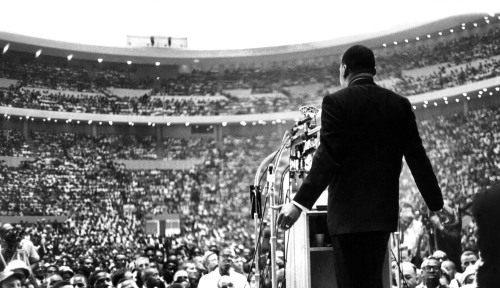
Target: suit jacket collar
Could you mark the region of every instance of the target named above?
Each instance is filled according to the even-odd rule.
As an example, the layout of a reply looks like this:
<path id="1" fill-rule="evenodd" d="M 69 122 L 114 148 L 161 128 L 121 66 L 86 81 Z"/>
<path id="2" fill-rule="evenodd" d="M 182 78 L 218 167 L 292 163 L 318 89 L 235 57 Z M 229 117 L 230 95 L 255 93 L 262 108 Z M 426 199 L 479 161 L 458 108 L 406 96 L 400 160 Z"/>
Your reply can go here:
<path id="1" fill-rule="evenodd" d="M 374 85 L 375 83 L 373 77 L 374 77 L 372 74 L 368 73 L 361 73 L 354 75 L 349 81 L 349 82 L 348 86 L 357 85 L 363 85 L 370 84 Z"/>

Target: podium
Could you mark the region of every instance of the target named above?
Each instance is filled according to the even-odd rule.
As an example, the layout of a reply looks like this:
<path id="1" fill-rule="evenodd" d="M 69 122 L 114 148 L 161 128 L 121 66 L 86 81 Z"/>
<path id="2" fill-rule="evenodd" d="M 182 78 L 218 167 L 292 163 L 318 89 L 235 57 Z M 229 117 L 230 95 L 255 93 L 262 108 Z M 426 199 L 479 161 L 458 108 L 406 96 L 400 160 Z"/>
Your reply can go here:
<path id="1" fill-rule="evenodd" d="M 285 243 L 287 243 L 286 260 L 286 286 L 291 287 L 314 288 L 337 288 L 337 284 L 333 260 L 333 250 L 327 226 L 327 211 L 312 210 L 306 213 L 302 213 L 299 219 L 285 235 Z M 383 279 L 384 287 L 391 288 L 391 272 L 389 258 L 389 248 L 383 270 Z"/>

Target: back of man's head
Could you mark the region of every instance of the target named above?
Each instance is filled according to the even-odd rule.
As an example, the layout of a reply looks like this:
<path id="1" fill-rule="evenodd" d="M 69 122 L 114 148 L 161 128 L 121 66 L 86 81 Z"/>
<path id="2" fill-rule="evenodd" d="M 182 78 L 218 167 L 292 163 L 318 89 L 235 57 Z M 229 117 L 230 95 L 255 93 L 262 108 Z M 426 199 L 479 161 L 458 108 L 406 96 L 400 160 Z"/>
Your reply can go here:
<path id="1" fill-rule="evenodd" d="M 343 55 L 341 61 L 342 65 L 346 65 L 347 73 L 369 73 L 375 75 L 376 73 L 375 63 L 375 59 L 374 54 L 372 50 L 364 46 L 360 45 L 354 45 L 346 50 Z"/>

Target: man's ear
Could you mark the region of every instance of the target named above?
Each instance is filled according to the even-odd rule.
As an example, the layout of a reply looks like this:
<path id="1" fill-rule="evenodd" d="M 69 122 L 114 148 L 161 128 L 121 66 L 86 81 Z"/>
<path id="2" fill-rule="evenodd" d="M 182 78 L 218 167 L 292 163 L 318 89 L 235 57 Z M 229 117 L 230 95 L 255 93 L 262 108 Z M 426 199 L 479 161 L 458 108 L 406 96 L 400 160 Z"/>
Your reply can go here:
<path id="1" fill-rule="evenodd" d="M 348 68 L 344 63 L 343 68 L 343 72 L 344 70 L 343 77 L 343 78 L 347 78 L 348 74 L 349 76 Z"/>

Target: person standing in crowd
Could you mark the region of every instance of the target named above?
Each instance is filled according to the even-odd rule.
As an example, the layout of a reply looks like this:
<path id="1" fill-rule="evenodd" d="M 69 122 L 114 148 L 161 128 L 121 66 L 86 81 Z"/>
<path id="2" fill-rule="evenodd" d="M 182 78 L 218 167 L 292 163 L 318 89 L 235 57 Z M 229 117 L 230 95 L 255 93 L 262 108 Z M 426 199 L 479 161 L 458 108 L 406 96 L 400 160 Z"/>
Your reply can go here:
<path id="1" fill-rule="evenodd" d="M 235 288 L 243 288 L 250 287 L 244 275 L 237 272 L 232 269 L 233 260 L 236 256 L 235 252 L 231 247 L 226 247 L 220 252 L 219 259 L 219 264 L 218 268 L 207 274 L 201 277 L 198 286 L 201 288 L 216 287 L 223 276 L 229 276 L 228 280 L 233 284 Z"/>
<path id="2" fill-rule="evenodd" d="M 0 252 L 6 261 L 10 261 L 15 254 L 19 250 L 23 252 L 31 267 L 31 269 L 36 270 L 38 266 L 38 262 L 40 261 L 40 257 L 32 242 L 30 240 L 28 235 L 19 229 L 14 227 L 9 223 L 0 223 L 0 242 L 2 249 Z"/>
<path id="3" fill-rule="evenodd" d="M 401 203 L 400 220 L 400 226 L 402 242 L 401 246 L 407 247 L 408 251 L 407 252 L 411 262 L 419 264 L 420 255 L 417 255 L 420 250 L 421 243 L 424 236 L 425 230 L 423 223 L 415 218 L 415 213 L 413 205 L 409 203 Z"/>
<path id="4" fill-rule="evenodd" d="M 404 156 L 422 196 L 431 211 L 440 211 L 444 204 L 442 194 L 431 164 L 422 143 L 411 104 L 407 98 L 376 85 L 373 79 L 376 73 L 375 59 L 372 49 L 359 45 L 355 45 L 346 50 L 341 59 L 340 72 L 340 81 L 342 89 L 323 98 L 321 118 L 320 144 L 313 158 L 311 169 L 291 203 L 284 205 L 278 217 L 278 226 L 284 230 L 289 229 L 299 217 L 301 212 L 311 209 L 318 198 L 328 186 L 328 214 L 327 219 L 329 232 L 332 237 L 334 255 L 333 259 L 338 287 L 343 288 L 365 287 L 382 288 L 382 271 L 390 233 L 397 230 L 399 206 L 399 180 Z M 363 276 L 365 281 L 359 281 L 359 263 L 363 263 L 369 268 Z"/>
<path id="5" fill-rule="evenodd" d="M 477 224 L 478 246 L 483 263 L 479 268 L 477 272 L 477 283 L 479 288 L 491 288 L 499 286 L 500 266 L 500 208 L 500 185 L 498 184 L 488 189 L 475 195 L 473 201 L 472 212 Z"/>

